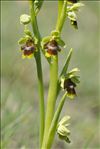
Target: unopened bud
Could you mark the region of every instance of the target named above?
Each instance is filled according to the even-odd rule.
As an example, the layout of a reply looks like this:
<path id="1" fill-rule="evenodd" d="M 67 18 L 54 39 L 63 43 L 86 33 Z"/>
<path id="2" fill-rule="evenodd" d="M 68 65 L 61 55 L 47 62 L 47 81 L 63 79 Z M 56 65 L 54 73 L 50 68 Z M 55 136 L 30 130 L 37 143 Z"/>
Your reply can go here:
<path id="1" fill-rule="evenodd" d="M 30 23 L 31 19 L 31 17 L 29 15 L 25 14 L 24 14 L 20 16 L 20 23 L 26 25 Z"/>

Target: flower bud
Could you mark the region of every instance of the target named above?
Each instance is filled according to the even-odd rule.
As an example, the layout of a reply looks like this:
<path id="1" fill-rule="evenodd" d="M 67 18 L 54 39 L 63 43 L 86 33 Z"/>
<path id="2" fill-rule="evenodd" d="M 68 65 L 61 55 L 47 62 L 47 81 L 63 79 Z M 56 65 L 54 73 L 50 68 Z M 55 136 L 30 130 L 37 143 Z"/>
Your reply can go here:
<path id="1" fill-rule="evenodd" d="M 58 134 L 62 136 L 66 136 L 70 134 L 70 131 L 63 125 L 59 125 L 57 131 Z"/>
<path id="2" fill-rule="evenodd" d="M 67 127 L 69 125 L 68 120 L 71 118 L 68 116 L 64 116 L 66 117 L 63 117 L 61 121 L 58 123 L 57 132 L 58 135 L 60 139 L 64 140 L 68 143 L 70 143 L 70 141 L 68 137 L 70 133 L 70 129 L 69 131 Z"/>
<path id="3" fill-rule="evenodd" d="M 26 25 L 30 23 L 31 19 L 31 17 L 29 15 L 25 14 L 24 14 L 20 16 L 20 23 Z"/>

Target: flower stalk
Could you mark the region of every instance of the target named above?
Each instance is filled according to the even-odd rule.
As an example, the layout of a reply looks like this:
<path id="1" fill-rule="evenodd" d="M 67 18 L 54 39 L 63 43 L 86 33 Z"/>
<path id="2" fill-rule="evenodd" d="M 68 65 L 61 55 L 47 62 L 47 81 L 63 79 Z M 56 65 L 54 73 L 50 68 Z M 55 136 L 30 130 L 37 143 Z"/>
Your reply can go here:
<path id="1" fill-rule="evenodd" d="M 57 90 L 58 73 L 58 56 L 54 56 L 52 59 L 52 61 L 50 65 L 50 83 L 48 96 L 47 101 L 47 108 L 46 112 L 45 127 L 44 136 L 43 140 L 42 149 L 46 148 L 46 141 L 48 136 L 48 132 L 53 118 L 55 109 L 56 98 Z"/>
<path id="2" fill-rule="evenodd" d="M 58 18 L 56 26 L 56 30 L 60 32 L 60 34 L 63 27 L 64 23 L 66 19 L 66 14 L 67 4 L 67 0 L 65 0 L 61 2 L 59 1 L 61 0 L 57 1 L 59 2 L 58 5 Z M 62 4 L 63 2 L 63 6 Z M 62 9 L 61 10 L 61 8 L 62 8 Z"/>
<path id="3" fill-rule="evenodd" d="M 53 141 L 56 130 L 59 117 L 64 104 L 66 97 L 66 92 L 61 99 L 56 111 L 53 118 L 52 123 L 50 127 L 47 139 L 46 149 L 50 149 Z"/>

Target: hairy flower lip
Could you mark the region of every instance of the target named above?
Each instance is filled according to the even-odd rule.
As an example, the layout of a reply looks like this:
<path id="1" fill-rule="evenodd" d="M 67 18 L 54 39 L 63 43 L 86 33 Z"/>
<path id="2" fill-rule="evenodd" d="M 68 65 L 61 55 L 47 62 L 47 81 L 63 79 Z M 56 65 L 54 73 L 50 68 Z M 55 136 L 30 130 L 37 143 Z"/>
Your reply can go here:
<path id="1" fill-rule="evenodd" d="M 64 89 L 66 89 L 66 91 L 67 91 L 69 96 L 72 95 L 76 95 L 76 91 L 75 90 L 76 84 L 75 83 L 70 80 L 72 79 L 68 79 L 64 81 Z"/>
<path id="2" fill-rule="evenodd" d="M 68 87 L 72 88 L 76 87 L 76 84 L 75 83 L 70 80 L 72 79 L 68 79 L 64 81 L 64 89 L 66 89 Z"/>
<path id="3" fill-rule="evenodd" d="M 21 46 L 22 56 L 23 58 L 27 58 L 25 57 L 30 58 L 33 56 L 36 49 L 35 45 L 32 39 L 28 40 L 27 40 L 25 44 Z"/>
<path id="4" fill-rule="evenodd" d="M 52 40 L 48 42 L 44 45 L 44 47 L 46 51 L 49 55 L 57 55 L 58 51 L 62 51 L 61 50 L 58 45 L 58 43 L 54 40 Z"/>
<path id="5" fill-rule="evenodd" d="M 46 51 L 51 55 L 57 55 L 57 50 L 53 50 L 49 49 Z"/>

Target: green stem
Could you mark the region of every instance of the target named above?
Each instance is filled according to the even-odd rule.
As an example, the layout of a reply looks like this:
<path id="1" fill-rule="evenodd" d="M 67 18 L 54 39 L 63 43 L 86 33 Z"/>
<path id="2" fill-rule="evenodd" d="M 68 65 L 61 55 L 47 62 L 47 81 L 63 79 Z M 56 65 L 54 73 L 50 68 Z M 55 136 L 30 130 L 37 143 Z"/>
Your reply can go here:
<path id="1" fill-rule="evenodd" d="M 57 22 L 56 29 L 57 31 L 61 32 L 63 26 L 66 19 L 66 15 L 67 5 L 67 0 L 63 2 L 63 7 L 62 4 L 60 1 L 61 0 L 59 0 L 58 7 L 58 12 L 59 10 L 58 17 L 59 17 Z M 61 10 L 61 8 L 62 8 L 62 9 Z"/>
<path id="2" fill-rule="evenodd" d="M 43 80 L 42 73 L 41 58 L 40 53 L 38 53 L 38 55 L 36 59 L 37 72 L 38 78 L 39 93 L 40 95 L 39 103 L 40 115 L 40 126 L 39 131 L 40 135 L 39 133 L 40 137 L 39 138 L 40 142 L 39 140 L 40 144 L 40 146 L 41 148 L 44 133 L 44 128 L 45 116 L 45 112 L 44 99 L 44 95 Z"/>
<path id="3" fill-rule="evenodd" d="M 47 140 L 46 149 L 50 149 L 55 135 L 56 130 L 59 117 L 64 104 L 66 97 L 66 92 L 61 99 L 57 109 L 55 113 L 50 127 Z"/>
<path id="4" fill-rule="evenodd" d="M 32 26 L 34 34 L 38 40 L 38 51 L 35 55 L 37 70 L 38 81 L 39 91 L 40 98 L 39 102 L 40 116 L 40 129 L 39 127 L 40 131 L 39 129 L 40 140 L 39 143 L 40 141 L 40 146 L 41 148 L 44 133 L 44 129 L 45 113 L 44 98 L 44 90 L 43 83 L 42 68 L 41 61 L 40 46 L 40 39 L 41 41 L 40 33 L 39 33 L 37 21 L 34 10 L 34 5 L 33 1 L 30 1 L 30 5 L 31 15 Z"/>
<path id="5" fill-rule="evenodd" d="M 55 106 L 57 94 L 57 85 L 58 71 L 58 58 L 56 57 L 57 59 L 53 59 L 53 60 L 50 66 L 50 84 L 48 97 L 47 102 L 47 109 L 46 114 L 45 127 L 44 136 L 43 140 L 42 149 L 50 149 L 47 147 L 51 146 L 52 142 L 53 137 L 50 142 L 48 140 L 48 144 L 47 146 L 47 141 L 49 129 L 54 115 Z M 56 30 L 60 32 L 61 33 L 62 28 L 64 24 L 66 17 L 66 12 L 67 2 L 65 1 L 61 1 L 59 0 L 58 5 L 58 17 L 57 21 Z M 55 134 L 54 132 L 53 136 Z"/>
<path id="6" fill-rule="evenodd" d="M 33 0 L 30 0 L 32 1 L 28 1 L 30 2 L 30 6 L 31 16 L 32 27 L 34 34 L 37 38 L 40 42 L 40 37 L 41 39 L 38 27 L 37 20 L 35 14 L 34 8 L 34 4 Z"/>
<path id="7" fill-rule="evenodd" d="M 50 83 L 48 96 L 47 103 L 47 109 L 46 113 L 45 126 L 44 136 L 43 140 L 42 149 L 46 149 L 46 147 L 45 147 L 48 134 L 49 129 L 51 124 L 52 119 L 53 119 L 55 107 L 56 97 L 57 91 L 57 87 L 58 73 L 58 56 L 54 56 L 52 59 L 52 61 L 50 65 Z"/>
<path id="8" fill-rule="evenodd" d="M 61 13 L 63 5 L 64 0 L 63 2 L 63 0 L 58 0 L 58 17 L 56 27 L 58 25 Z"/>

